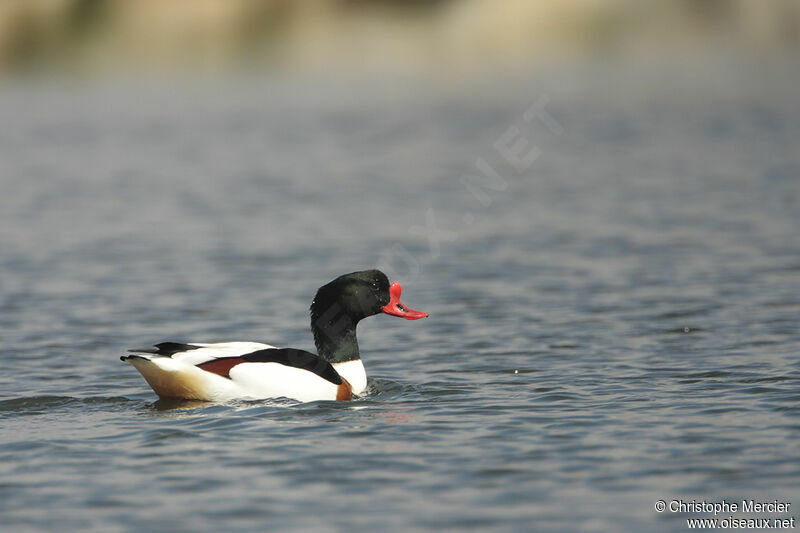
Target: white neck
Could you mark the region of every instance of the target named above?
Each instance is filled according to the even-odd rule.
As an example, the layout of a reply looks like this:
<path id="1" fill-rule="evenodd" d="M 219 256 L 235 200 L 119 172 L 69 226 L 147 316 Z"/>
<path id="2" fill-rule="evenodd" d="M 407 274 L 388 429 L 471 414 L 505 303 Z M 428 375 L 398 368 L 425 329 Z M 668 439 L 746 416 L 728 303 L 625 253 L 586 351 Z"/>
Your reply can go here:
<path id="1" fill-rule="evenodd" d="M 335 363 L 332 365 L 339 374 L 351 384 L 353 394 L 361 394 L 365 391 L 367 384 L 367 379 L 365 370 L 361 360 L 357 359 L 340 363 Z"/>

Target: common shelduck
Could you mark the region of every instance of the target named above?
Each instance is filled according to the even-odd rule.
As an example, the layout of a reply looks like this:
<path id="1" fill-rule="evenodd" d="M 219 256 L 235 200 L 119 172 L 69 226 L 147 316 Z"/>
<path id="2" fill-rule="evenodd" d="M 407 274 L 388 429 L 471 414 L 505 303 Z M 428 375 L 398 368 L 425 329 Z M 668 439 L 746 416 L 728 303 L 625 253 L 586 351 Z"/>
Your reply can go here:
<path id="1" fill-rule="evenodd" d="M 427 313 L 410 309 L 400 302 L 401 286 L 396 282 L 390 284 L 386 275 L 378 270 L 367 270 L 343 275 L 318 289 L 310 308 L 311 328 L 319 355 L 298 349 L 280 348 L 257 342 L 191 343 L 163 342 L 150 349 L 134 349 L 120 360 L 132 363 L 159 397 L 213 401 L 226 401 L 238 399 L 262 399 L 284 397 L 300 401 L 333 400 L 348 400 L 363 393 L 367 386 L 367 377 L 361 360 L 356 335 L 356 326 L 361 319 L 381 313 L 413 320 L 428 317 Z"/>

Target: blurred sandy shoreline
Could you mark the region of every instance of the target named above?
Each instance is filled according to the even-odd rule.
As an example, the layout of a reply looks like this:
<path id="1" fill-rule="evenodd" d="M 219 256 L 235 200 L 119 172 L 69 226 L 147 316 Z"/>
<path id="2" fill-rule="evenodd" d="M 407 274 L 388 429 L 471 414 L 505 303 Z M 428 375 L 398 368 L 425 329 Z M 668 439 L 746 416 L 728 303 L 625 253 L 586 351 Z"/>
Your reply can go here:
<path id="1" fill-rule="evenodd" d="M 3 0 L 0 4 L 0 73 L 58 72 L 69 73 L 95 73 L 127 71 L 212 71 L 240 67 L 269 70 L 308 71 L 435 71 L 443 69 L 467 72 L 492 67 L 545 64 L 566 57 L 594 60 L 624 53 L 663 53 L 688 58 L 710 47 L 740 50 L 756 55 L 789 54 L 800 48 L 800 1 L 774 0 L 770 2 L 687 0 L 671 2 L 624 0 L 568 0 L 541 2 L 518 0 L 418 0 L 413 2 L 338 0 L 105 0 Z"/>

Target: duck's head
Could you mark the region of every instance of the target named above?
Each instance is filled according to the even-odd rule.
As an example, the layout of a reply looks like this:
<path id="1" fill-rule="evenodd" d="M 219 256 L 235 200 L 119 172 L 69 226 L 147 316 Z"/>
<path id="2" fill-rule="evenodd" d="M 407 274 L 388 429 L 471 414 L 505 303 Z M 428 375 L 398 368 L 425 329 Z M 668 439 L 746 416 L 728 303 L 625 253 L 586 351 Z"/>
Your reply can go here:
<path id="1" fill-rule="evenodd" d="M 411 309 L 400 302 L 402 288 L 398 282 L 390 283 L 386 275 L 379 270 L 373 269 L 346 274 L 339 277 L 325 285 L 318 290 L 311 307 L 312 319 L 330 315 L 330 319 L 339 316 L 347 316 L 354 324 L 363 318 L 381 313 L 404 318 L 408 320 L 414 320 L 427 317 L 427 313 Z"/>
<path id="2" fill-rule="evenodd" d="M 311 305 L 311 327 L 316 345 L 320 356 L 332 363 L 344 362 L 361 358 L 356 337 L 356 326 L 361 319 L 381 313 L 413 320 L 428 317 L 427 313 L 410 309 L 400 302 L 401 288 L 399 283 L 390 283 L 386 275 L 378 270 L 367 270 L 343 275 L 320 288 Z"/>

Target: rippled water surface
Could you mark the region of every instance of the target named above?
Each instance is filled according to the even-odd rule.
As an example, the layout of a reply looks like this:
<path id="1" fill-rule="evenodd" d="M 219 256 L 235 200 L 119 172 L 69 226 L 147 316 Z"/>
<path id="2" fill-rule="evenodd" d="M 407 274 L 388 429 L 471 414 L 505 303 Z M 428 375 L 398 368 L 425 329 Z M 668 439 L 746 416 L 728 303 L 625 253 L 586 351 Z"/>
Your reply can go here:
<path id="1" fill-rule="evenodd" d="M 792 501 L 791 517 L 800 509 L 800 108 L 792 70 L 741 71 L 721 68 L 681 80 L 629 72 L 566 72 L 474 88 L 383 82 L 328 85 L 320 80 L 9 85 L 0 89 L 0 336 L 0 517 L 4 531 L 197 531 L 466 529 L 565 531 L 684 531 L 686 515 L 654 512 L 657 499 Z M 363 321 L 358 334 L 371 385 L 367 397 L 348 403 L 271 401 L 218 405 L 159 402 L 134 369 L 118 360 L 125 349 L 165 341 L 255 340 L 313 350 L 306 309 L 317 287 L 342 273 L 378 265 L 404 285 L 403 301 L 431 317 L 414 323 L 382 316 Z M 476 188 L 464 174 L 479 175 L 488 164 L 497 175 Z M 513 148 L 525 158 L 502 157 L 495 145 Z"/>

